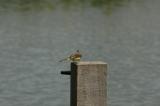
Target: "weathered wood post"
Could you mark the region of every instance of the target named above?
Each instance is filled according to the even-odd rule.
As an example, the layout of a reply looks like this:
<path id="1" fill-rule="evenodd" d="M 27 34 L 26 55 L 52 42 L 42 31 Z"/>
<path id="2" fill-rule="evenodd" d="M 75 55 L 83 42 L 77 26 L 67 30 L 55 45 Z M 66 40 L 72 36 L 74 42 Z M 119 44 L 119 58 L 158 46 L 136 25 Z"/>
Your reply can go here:
<path id="1" fill-rule="evenodd" d="M 77 62 L 79 63 L 73 62 L 71 64 L 71 71 L 62 72 L 62 74 L 71 75 L 71 100 L 71 106 L 107 106 L 107 91 L 106 87 L 107 68 L 107 64 L 103 62 L 91 61 L 93 62 Z"/>
<path id="2" fill-rule="evenodd" d="M 107 64 L 103 62 L 80 62 L 76 63 L 71 63 L 71 106 L 105 106 L 107 105 L 106 100 L 107 102 L 106 84 L 106 80 L 107 72 L 106 74 L 107 68 Z"/>

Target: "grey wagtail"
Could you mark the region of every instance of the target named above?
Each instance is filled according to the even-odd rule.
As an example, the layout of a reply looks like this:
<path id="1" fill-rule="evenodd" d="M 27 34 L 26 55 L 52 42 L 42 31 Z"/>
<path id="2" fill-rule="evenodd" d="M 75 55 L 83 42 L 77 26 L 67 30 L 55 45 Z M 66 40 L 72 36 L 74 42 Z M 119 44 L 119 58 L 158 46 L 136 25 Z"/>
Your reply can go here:
<path id="1" fill-rule="evenodd" d="M 80 52 L 79 51 L 78 49 L 74 54 L 72 54 L 68 57 L 61 60 L 58 62 L 68 61 L 66 60 L 70 61 L 75 62 L 81 61 L 80 60 L 82 56 Z"/>

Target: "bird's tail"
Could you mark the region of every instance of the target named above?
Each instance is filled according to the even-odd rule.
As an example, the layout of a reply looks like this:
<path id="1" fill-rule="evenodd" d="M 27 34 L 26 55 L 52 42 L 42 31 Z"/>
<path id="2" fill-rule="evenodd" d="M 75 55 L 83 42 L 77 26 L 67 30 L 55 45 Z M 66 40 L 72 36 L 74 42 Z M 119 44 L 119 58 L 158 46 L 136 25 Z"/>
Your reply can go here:
<path id="1" fill-rule="evenodd" d="M 67 58 L 62 59 L 58 62 L 61 62 L 69 60 L 68 56 Z"/>

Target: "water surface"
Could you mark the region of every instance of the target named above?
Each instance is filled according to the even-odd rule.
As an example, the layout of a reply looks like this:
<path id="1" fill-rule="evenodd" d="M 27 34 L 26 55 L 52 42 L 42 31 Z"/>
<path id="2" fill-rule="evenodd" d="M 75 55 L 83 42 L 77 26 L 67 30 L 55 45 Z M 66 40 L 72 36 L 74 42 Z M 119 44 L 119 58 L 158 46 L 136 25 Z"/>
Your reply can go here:
<path id="1" fill-rule="evenodd" d="M 159 23 L 160 16 L 159 11 L 160 9 L 158 0 L 150 1 L 152 0 L 142 0 L 141 2 L 135 1 L 130 2 L 126 5 L 115 8 L 110 14 L 107 14 L 100 8 L 90 6 L 83 9 L 71 9 L 66 11 L 62 8 L 58 8 L 54 10 L 39 10 L 33 9 L 25 11 L 16 11 L 12 9 L 1 9 L 0 16 L 0 70 L 0 105 L 3 106 L 69 106 L 69 100 L 70 82 L 69 76 L 61 76 L 59 71 L 69 69 L 69 62 L 57 63 L 60 59 L 79 49 L 83 54 L 83 61 L 89 61 L 100 60 L 109 63 L 108 78 L 108 106 L 159 106 L 160 104 L 159 100 L 160 96 L 160 78 L 159 65 L 160 61 L 159 57 L 160 49 L 159 51 L 160 41 L 160 21 Z"/>

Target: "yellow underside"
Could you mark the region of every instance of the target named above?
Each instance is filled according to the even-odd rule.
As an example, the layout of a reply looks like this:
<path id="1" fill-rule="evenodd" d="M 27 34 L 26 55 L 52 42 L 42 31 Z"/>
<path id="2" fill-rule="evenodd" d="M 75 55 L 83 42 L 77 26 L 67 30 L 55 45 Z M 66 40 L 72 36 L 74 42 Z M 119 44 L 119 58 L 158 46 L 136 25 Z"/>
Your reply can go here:
<path id="1" fill-rule="evenodd" d="M 80 61 L 81 58 L 79 57 L 75 58 L 69 58 L 70 61 Z"/>

